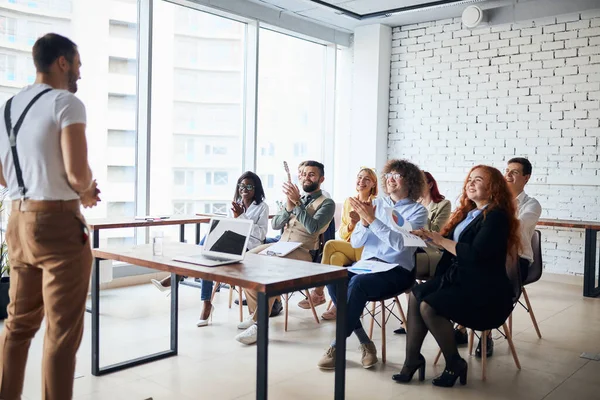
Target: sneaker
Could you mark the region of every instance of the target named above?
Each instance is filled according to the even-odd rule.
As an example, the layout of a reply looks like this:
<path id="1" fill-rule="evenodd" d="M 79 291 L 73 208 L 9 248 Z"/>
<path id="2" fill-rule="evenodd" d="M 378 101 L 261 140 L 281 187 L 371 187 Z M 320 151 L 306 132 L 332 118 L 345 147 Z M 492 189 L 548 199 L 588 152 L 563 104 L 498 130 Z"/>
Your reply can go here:
<path id="1" fill-rule="evenodd" d="M 368 369 L 375 365 L 378 361 L 377 355 L 377 351 L 374 342 L 369 343 L 360 345 L 360 349 L 362 353 L 361 361 L 363 368 Z"/>
<path id="2" fill-rule="evenodd" d="M 324 320 L 335 320 L 337 315 L 337 311 L 335 306 L 332 306 L 331 308 L 323 313 L 321 317 Z"/>
<path id="3" fill-rule="evenodd" d="M 494 347 L 494 343 L 492 338 L 488 336 L 487 338 L 486 351 L 486 357 L 489 358 L 493 355 Z M 477 358 L 481 358 L 481 337 L 475 353 L 475 354 Z"/>
<path id="4" fill-rule="evenodd" d="M 236 336 L 235 340 L 243 344 L 249 345 L 253 344 L 257 342 L 257 334 L 258 328 L 256 324 L 254 324 L 248 328 L 244 331 Z"/>
<path id="5" fill-rule="evenodd" d="M 323 295 L 319 295 L 313 290 L 310 294 L 314 308 L 315 307 L 326 303 L 326 298 L 324 294 Z M 310 303 L 307 298 L 298 303 L 298 307 L 305 309 L 310 309 Z"/>
<path id="6" fill-rule="evenodd" d="M 251 315 L 237 325 L 237 328 L 243 330 L 250 328 L 251 326 L 256 324 L 256 323 L 253 319 L 253 314 L 251 314 Z"/>
<path id="7" fill-rule="evenodd" d="M 457 345 L 463 345 L 468 344 L 468 335 L 466 331 L 466 328 L 464 331 L 459 329 L 455 329 L 454 331 L 454 335 L 455 341 Z"/>
<path id="8" fill-rule="evenodd" d="M 335 347 L 331 346 L 318 362 L 318 367 L 322 369 L 329 370 L 331 370 L 335 369 L 335 357 L 336 351 Z"/>
<path id="9" fill-rule="evenodd" d="M 242 305 L 245 306 L 247 306 L 247 300 L 245 299 L 243 299 Z M 236 305 L 239 305 L 239 299 L 235 299 L 234 301 Z"/>
<path id="10" fill-rule="evenodd" d="M 277 298 L 274 303 L 270 314 L 269 317 L 274 317 L 278 315 L 282 312 L 283 308 L 282 302 Z"/>

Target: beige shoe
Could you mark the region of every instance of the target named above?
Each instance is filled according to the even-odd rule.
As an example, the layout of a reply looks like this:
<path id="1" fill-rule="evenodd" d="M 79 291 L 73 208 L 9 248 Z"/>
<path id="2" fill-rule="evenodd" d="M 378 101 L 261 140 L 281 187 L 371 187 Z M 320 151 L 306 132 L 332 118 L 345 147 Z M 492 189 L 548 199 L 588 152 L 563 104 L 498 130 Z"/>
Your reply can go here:
<path id="1" fill-rule="evenodd" d="M 326 299 L 324 293 L 323 295 L 319 295 L 313 290 L 310 294 L 314 308 L 315 307 L 326 303 Z M 298 307 L 305 309 L 310 309 L 310 303 L 307 298 L 298 303 Z"/>
<path id="2" fill-rule="evenodd" d="M 323 313 L 321 317 L 324 320 L 335 320 L 337 315 L 337 310 L 335 306 L 332 306 L 331 308 Z"/>
<path id="3" fill-rule="evenodd" d="M 378 362 L 377 351 L 374 342 L 369 343 L 360 345 L 360 349 L 362 353 L 361 361 L 363 368 L 367 369 L 370 368 Z"/>
<path id="4" fill-rule="evenodd" d="M 335 357 L 336 351 L 335 347 L 331 346 L 319 361 L 318 363 L 318 367 L 322 369 L 328 370 L 332 370 L 335 369 Z"/>

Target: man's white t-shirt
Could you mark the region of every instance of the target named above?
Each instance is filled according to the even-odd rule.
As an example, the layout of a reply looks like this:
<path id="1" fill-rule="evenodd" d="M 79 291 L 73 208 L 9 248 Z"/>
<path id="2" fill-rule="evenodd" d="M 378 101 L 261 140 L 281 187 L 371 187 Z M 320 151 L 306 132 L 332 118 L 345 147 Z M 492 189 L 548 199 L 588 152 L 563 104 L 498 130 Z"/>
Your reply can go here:
<path id="1" fill-rule="evenodd" d="M 81 101 L 71 93 L 65 90 L 53 89 L 38 99 L 28 112 L 17 135 L 17 150 L 24 183 L 27 190 L 26 198 L 34 200 L 71 200 L 79 198 L 78 194 L 71 188 L 68 182 L 60 144 L 61 130 L 72 124 L 86 123 L 86 114 L 85 107 Z M 0 160 L 3 169 L 3 173 L 8 185 L 8 196 L 12 199 L 20 199 L 19 187 L 9 140 L 4 119 L 5 103 L 0 109 Z M 13 128 L 29 102 L 40 92 L 51 87 L 45 84 L 34 84 L 24 88 L 13 98 L 11 106 L 11 121 Z"/>

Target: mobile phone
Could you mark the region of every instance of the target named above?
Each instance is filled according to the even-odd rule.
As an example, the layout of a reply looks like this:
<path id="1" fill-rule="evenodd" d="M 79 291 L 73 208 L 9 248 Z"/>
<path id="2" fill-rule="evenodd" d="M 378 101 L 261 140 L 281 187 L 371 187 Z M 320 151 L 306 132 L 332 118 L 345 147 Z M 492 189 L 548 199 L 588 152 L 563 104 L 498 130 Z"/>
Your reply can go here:
<path id="1" fill-rule="evenodd" d="M 287 175 L 287 179 L 290 184 L 292 181 L 288 164 L 286 161 L 283 161 L 284 168 Z"/>

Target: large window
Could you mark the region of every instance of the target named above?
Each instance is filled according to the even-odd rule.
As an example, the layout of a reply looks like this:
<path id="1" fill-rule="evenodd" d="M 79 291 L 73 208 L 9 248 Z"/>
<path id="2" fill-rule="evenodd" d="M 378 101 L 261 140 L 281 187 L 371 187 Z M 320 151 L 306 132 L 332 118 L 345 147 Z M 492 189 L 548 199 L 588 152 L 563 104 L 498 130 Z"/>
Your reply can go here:
<path id="1" fill-rule="evenodd" d="M 245 45 L 246 24 L 164 1 L 154 1 L 154 7 L 152 91 L 151 136 L 150 213 L 155 214 L 190 214 L 219 211 L 226 212 L 234 189 L 233 185 L 242 168 L 242 149 L 244 121 L 244 96 L 245 66 L 243 49 Z M 177 238 L 178 232 L 176 228 L 164 230 L 169 238 Z"/>
<path id="2" fill-rule="evenodd" d="M 283 161 L 287 161 L 291 169 L 292 177 L 296 179 L 296 166 L 302 161 L 309 159 L 323 161 L 323 140 L 325 133 L 326 53 L 327 46 L 261 28 L 259 44 L 258 118 L 257 161 L 257 172 L 260 176 L 270 205 L 281 198 L 281 185 L 286 178 Z"/>
<path id="3" fill-rule="evenodd" d="M 0 101 L 4 101 L 26 85 L 33 83 L 36 74 L 31 55 L 31 47 L 37 38 L 49 32 L 54 32 L 68 36 L 77 43 L 83 65 L 81 69 L 82 79 L 78 82 L 79 89 L 77 96 L 86 104 L 87 122 L 87 135 L 90 163 L 102 193 L 102 201 L 96 208 L 84 210 L 85 215 L 90 218 L 133 216 L 135 212 L 136 163 L 135 156 L 136 137 L 135 126 L 137 107 L 136 79 L 137 75 L 137 5 L 135 0 L 109 0 L 100 2 L 85 0 L 0 0 Z M 127 243 L 133 240 L 133 230 L 106 230 L 101 237 L 101 246 L 110 243 Z"/>

